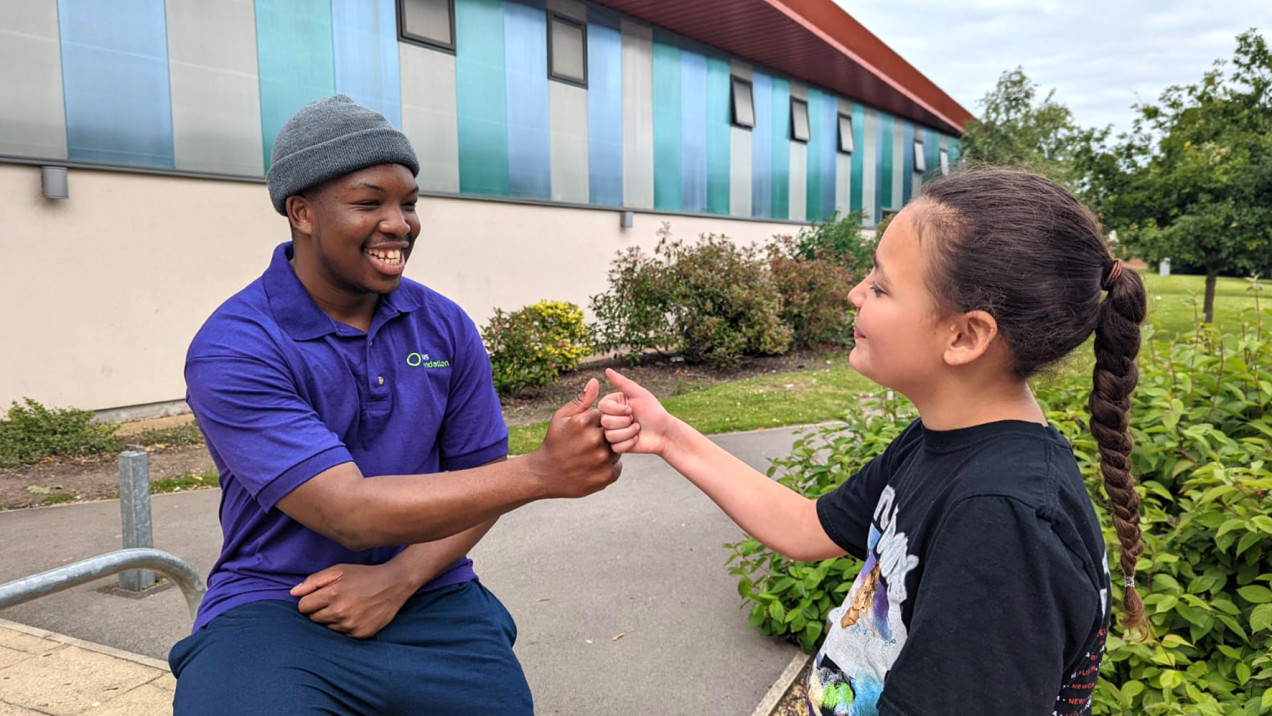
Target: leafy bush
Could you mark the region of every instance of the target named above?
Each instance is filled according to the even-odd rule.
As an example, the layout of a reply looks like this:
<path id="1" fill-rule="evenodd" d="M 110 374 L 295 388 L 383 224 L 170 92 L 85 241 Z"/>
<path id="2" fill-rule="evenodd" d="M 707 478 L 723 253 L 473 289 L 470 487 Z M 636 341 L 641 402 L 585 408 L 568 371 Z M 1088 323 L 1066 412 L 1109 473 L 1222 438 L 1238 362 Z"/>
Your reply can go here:
<path id="1" fill-rule="evenodd" d="M 1113 628 L 1094 699 L 1096 714 L 1260 714 L 1272 710 L 1272 507 L 1267 496 L 1272 484 L 1272 311 L 1265 311 L 1237 334 L 1224 336 L 1201 326 L 1192 340 L 1168 344 L 1149 340 L 1140 358 L 1140 380 L 1130 415 L 1135 447 L 1132 458 L 1142 500 L 1145 553 L 1139 563 L 1141 589 L 1154 633 L 1148 641 L 1131 642 Z M 793 638 L 807 651 L 814 649 L 829 610 L 840 603 L 860 565 L 849 557 L 809 564 L 789 562 L 749 538 L 727 547 L 731 572 L 739 577 L 739 593 L 751 603 L 751 622 L 765 633 Z M 774 461 L 770 474 L 780 473 L 782 482 L 812 498 L 831 490 L 886 447 L 913 415 L 889 398 L 875 408 L 853 410 L 844 426 L 823 427 L 800 434 L 790 457 Z M 1111 572 L 1117 576 L 1115 534 L 1104 506 L 1107 502 L 1098 474 L 1098 450 L 1087 428 L 1088 377 L 1071 374 L 1036 388 L 1048 417 L 1072 443 L 1111 549 Z M 1114 605 L 1121 602 L 1121 581 L 1114 578 Z"/>
<path id="2" fill-rule="evenodd" d="M 184 424 L 163 428 L 146 429 L 137 434 L 119 438 L 124 442 L 131 445 L 155 448 L 175 447 L 200 444 L 204 443 L 204 437 L 195 420 Z"/>
<path id="3" fill-rule="evenodd" d="M 813 348 L 836 345 L 850 345 L 852 341 L 852 312 L 849 299 L 850 290 L 868 273 L 869 267 L 854 266 L 855 258 L 851 255 L 837 255 L 820 248 L 803 255 L 795 239 L 779 235 L 768 246 L 769 270 L 782 298 L 781 319 L 792 329 L 793 343 L 797 348 Z"/>
<path id="4" fill-rule="evenodd" d="M 1169 344 L 1149 342 L 1132 408 L 1131 426 L 1136 446 L 1132 458 L 1143 501 L 1144 553 L 1136 569 L 1151 576 L 1144 600 L 1155 638 L 1145 643 L 1126 642 L 1114 631 L 1095 697 L 1098 712 L 1128 714 L 1257 714 L 1272 711 L 1272 507 L 1266 495 L 1272 487 L 1272 357 L 1272 312 L 1266 311 L 1236 334 L 1223 336 L 1210 327 L 1199 326 L 1193 339 Z M 1094 439 L 1085 431 L 1084 390 L 1070 382 L 1046 394 L 1050 417 L 1072 443 L 1097 504 L 1107 543 L 1116 543 L 1096 477 Z M 1115 579 L 1114 590 L 1120 600 L 1121 585 Z"/>
<path id="5" fill-rule="evenodd" d="M 780 319 L 781 298 L 755 246 L 740 247 L 723 236 L 705 235 L 692 245 L 671 239 L 669 225 L 663 224 L 654 257 L 647 257 L 636 248 L 620 253 L 609 271 L 610 290 L 592 298 L 592 307 L 598 318 L 600 345 L 603 350 L 627 349 L 635 359 L 644 350 L 681 354 L 688 362 L 704 362 L 716 367 L 731 367 L 747 356 L 784 353 L 790 348 L 791 330 Z"/>
<path id="6" fill-rule="evenodd" d="M 482 337 L 490 354 L 495 388 L 500 394 L 511 395 L 525 388 L 549 385 L 559 374 L 575 369 L 580 361 L 594 350 L 591 329 L 584 321 L 582 310 L 574 303 L 544 300 L 511 313 L 497 309 L 489 324 L 482 331 Z"/>
<path id="7" fill-rule="evenodd" d="M 11 467 L 36 463 L 48 457 L 86 457 L 120 450 L 120 443 L 114 436 L 115 426 L 96 423 L 93 411 L 68 408 L 50 409 L 30 398 L 24 398 L 23 405 L 13 401 L 6 418 L 0 421 L 0 467 Z"/>
<path id="8" fill-rule="evenodd" d="M 853 271 L 867 272 L 872 264 L 875 247 L 875 241 L 866 237 L 862 229 L 863 213 L 859 209 L 841 217 L 837 212 L 823 221 L 814 223 L 800 231 L 795 240 L 794 257 L 807 260 L 823 258 L 836 261 Z M 882 235 L 882 228 L 878 228 L 875 236 Z"/>

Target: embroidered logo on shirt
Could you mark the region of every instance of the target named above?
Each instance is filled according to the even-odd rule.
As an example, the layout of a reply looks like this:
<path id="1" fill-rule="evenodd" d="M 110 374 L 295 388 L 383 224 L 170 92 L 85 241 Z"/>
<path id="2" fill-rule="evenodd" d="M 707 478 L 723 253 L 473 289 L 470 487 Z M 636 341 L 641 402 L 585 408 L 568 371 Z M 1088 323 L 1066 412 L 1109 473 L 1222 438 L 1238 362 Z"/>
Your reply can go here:
<path id="1" fill-rule="evenodd" d="M 407 365 L 411 367 L 436 368 L 443 368 L 450 367 L 450 362 L 447 360 L 434 360 L 426 353 L 413 352 L 407 355 L 406 360 Z"/>

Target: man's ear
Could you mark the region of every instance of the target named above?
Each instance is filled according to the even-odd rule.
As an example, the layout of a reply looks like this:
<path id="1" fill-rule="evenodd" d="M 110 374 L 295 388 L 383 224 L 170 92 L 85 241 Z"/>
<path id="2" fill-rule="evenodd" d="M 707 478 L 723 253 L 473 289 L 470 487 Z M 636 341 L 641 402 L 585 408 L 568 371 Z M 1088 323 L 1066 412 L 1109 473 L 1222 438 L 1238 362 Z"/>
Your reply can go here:
<path id="1" fill-rule="evenodd" d="M 300 194 L 287 197 L 285 204 L 288 218 L 294 232 L 306 235 L 313 235 L 313 206 L 310 201 Z"/>
<path id="2" fill-rule="evenodd" d="M 967 365 L 979 359 L 989 351 L 998 335 L 997 321 L 988 312 L 978 310 L 964 313 L 953 317 L 948 323 L 949 336 L 943 356 L 946 363 L 952 366 L 960 366 Z"/>

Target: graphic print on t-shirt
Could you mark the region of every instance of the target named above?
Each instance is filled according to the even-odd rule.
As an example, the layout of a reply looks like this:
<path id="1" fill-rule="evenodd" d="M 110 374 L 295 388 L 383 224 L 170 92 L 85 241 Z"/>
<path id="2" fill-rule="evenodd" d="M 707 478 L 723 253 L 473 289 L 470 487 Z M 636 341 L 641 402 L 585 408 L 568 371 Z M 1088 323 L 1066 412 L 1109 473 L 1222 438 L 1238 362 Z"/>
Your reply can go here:
<path id="1" fill-rule="evenodd" d="M 830 613 L 827 638 L 808 676 L 807 692 L 811 712 L 825 716 L 872 716 L 877 713 L 877 702 L 882 691 L 886 674 L 900 653 L 906 639 L 906 628 L 902 620 L 902 608 L 906 598 L 906 575 L 919 565 L 919 558 L 909 553 L 907 534 L 898 531 L 896 496 L 892 486 L 886 486 L 879 497 L 870 528 L 867 559 L 841 606 Z"/>

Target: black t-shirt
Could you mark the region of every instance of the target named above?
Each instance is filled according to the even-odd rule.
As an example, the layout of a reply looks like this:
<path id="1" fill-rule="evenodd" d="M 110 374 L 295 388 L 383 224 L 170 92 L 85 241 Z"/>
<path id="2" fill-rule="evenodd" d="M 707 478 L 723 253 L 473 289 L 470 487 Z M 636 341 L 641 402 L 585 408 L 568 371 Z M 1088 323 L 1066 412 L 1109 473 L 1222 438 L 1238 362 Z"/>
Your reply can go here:
<path id="1" fill-rule="evenodd" d="M 1103 537 L 1070 446 L 1054 428 L 1012 420 L 949 431 L 926 430 L 917 419 L 877 458 L 816 505 L 821 524 L 835 543 L 866 562 L 841 607 L 830 612 L 827 638 L 808 677 L 811 713 L 825 715 L 920 714 L 1089 714 L 1109 619 L 1109 579 Z"/>

